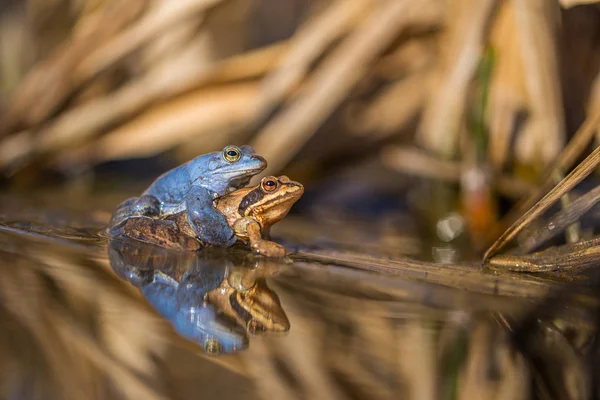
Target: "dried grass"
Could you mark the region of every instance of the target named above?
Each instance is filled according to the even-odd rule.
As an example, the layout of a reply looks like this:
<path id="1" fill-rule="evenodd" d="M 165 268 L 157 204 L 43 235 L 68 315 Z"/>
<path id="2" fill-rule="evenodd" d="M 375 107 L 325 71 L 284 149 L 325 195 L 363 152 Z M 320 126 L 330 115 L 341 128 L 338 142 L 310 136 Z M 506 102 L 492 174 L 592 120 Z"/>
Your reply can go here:
<path id="1" fill-rule="evenodd" d="M 1 341 L 3 359 L 0 366 L 7 374 L 2 374 L 0 396 L 9 398 L 29 393 L 36 397 L 54 394 L 59 398 L 69 399 L 82 398 L 98 399 L 111 398 L 137 398 L 162 399 L 160 381 L 150 381 L 158 372 L 154 357 L 163 357 L 166 343 L 163 338 L 166 327 L 148 307 L 139 302 L 121 282 L 97 263 L 83 262 L 76 251 L 64 250 L 59 253 L 43 244 L 30 241 L 27 256 L 23 255 L 20 242 L 3 233 L 2 238 L 4 244 L 9 244 L 15 252 L 0 250 L 3 261 L 0 266 L 0 310 L 2 317 Z"/>
<path id="2" fill-rule="evenodd" d="M 534 205 L 529 209 L 510 227 L 502 234 L 486 252 L 484 256 L 484 263 L 488 260 L 500 250 L 524 228 L 528 224 L 543 213 L 552 205 L 572 189 L 596 169 L 600 164 L 600 145 L 567 176 L 562 180 L 556 186 Z"/>
<path id="3" fill-rule="evenodd" d="M 267 173 L 276 173 L 293 163 L 309 142 L 323 143 L 323 154 L 336 156 L 347 137 L 366 141 L 386 166 L 402 173 L 457 183 L 468 190 L 462 178 L 466 165 L 481 172 L 491 166 L 494 172 L 485 186 L 514 197 L 528 194 L 493 231 L 505 233 L 490 248 L 483 259 L 499 274 L 476 265 L 442 265 L 406 260 L 392 260 L 348 252 L 306 251 L 295 255 L 300 284 L 289 286 L 282 300 L 289 313 L 299 316 L 290 335 L 277 342 L 256 340 L 241 358 L 215 361 L 255 380 L 260 393 L 271 398 L 296 398 L 301 387 L 306 397 L 338 399 L 367 392 L 374 398 L 392 398 L 400 392 L 410 398 L 438 398 L 447 388 L 437 380 L 435 348 L 449 355 L 461 338 L 471 337 L 471 345 L 455 377 L 463 398 L 517 398 L 531 388 L 522 357 L 510 357 L 505 341 L 492 336 L 487 321 L 444 320 L 447 329 L 438 337 L 430 333 L 440 314 L 422 307 L 422 302 L 439 309 L 452 305 L 475 314 L 483 308 L 502 313 L 522 299 L 537 299 L 559 287 L 560 274 L 552 281 L 532 274 L 517 278 L 506 271 L 551 272 L 568 270 L 579 262 L 598 265 L 598 238 L 530 254 L 554 235 L 546 226 L 531 224 L 598 167 L 600 152 L 600 75 L 588 57 L 572 57 L 579 64 L 569 73 L 579 86 L 591 90 L 571 93 L 560 69 L 569 65 L 564 47 L 570 45 L 560 22 L 561 9 L 599 1 L 477 0 L 412 2 L 407 0 L 326 0 L 284 40 L 254 46 L 237 31 L 238 52 L 222 57 L 216 55 L 225 40 L 215 34 L 210 19 L 223 7 L 232 7 L 241 23 L 254 24 L 246 5 L 220 0 L 152 1 L 86 1 L 67 39 L 27 72 L 10 70 L 17 65 L 0 58 L 1 97 L 0 171 L 16 173 L 36 164 L 43 167 L 29 172 L 43 179 L 48 166 L 74 170 L 117 159 L 147 157 L 180 148 L 181 161 L 231 142 L 249 142 L 270 161 Z M 162 398 L 145 378 L 160 376 L 152 355 L 161 355 L 165 344 L 162 323 L 97 264 L 83 270 L 81 260 L 67 251 L 62 258 L 38 248 L 17 249 L 29 262 L 21 264 L 3 247 L 0 252 L 8 262 L 0 263 L 0 310 L 5 317 L 0 334 L 1 374 L 18 385 L 33 377 L 32 397 L 53 390 L 63 398 L 109 398 L 99 380 L 108 380 L 126 398 Z M 474 161 L 475 135 L 466 134 L 472 88 L 480 85 L 476 73 L 486 47 L 495 54 L 485 119 L 483 160 Z M 381 297 L 371 303 L 316 286 L 319 278 L 303 260 L 377 272 L 354 283 Z M 562 229 L 579 219 L 599 200 L 596 187 L 547 220 Z M 15 52 L 4 37 L 35 47 L 35 34 L 2 25 L 2 51 Z M 533 228 L 536 241 L 522 245 L 520 254 L 499 254 L 511 240 Z M 324 317 L 339 324 L 337 331 L 314 322 L 327 311 L 318 301 L 322 299 L 338 308 Z M 587 384 L 581 365 L 574 361 L 571 379 L 581 387 Z M 382 364 L 374 370 L 363 344 L 370 343 Z M 571 113 L 583 116 L 578 132 L 571 132 L 564 121 L 577 119 Z M 593 152 L 569 173 L 597 135 Z M 432 290 L 415 284 L 415 279 L 446 286 Z M 340 129 L 322 130 L 328 120 L 341 121 Z M 401 309 L 390 297 L 419 304 Z M 501 379 L 490 379 L 485 370 L 501 371 Z M 556 173 L 569 174 L 555 187 Z M 388 316 L 419 316 L 408 321 Z M 14 388 L 0 385 L 1 395 Z M 282 378 L 284 367 L 295 374 Z M 388 276 L 409 278 L 407 284 Z M 343 327 L 356 326 L 353 336 Z M 463 295 L 444 290 L 454 287 Z"/>
<path id="4" fill-rule="evenodd" d="M 271 161 L 268 173 L 276 173 L 293 161 L 315 134 L 326 141 L 335 154 L 336 133 L 321 130 L 325 120 L 342 117 L 347 136 L 359 135 L 374 144 L 408 135 L 416 122 L 420 127 L 416 138 L 433 156 L 447 160 L 462 157 L 458 141 L 464 131 L 470 93 L 484 46 L 492 47 L 496 56 L 492 71 L 490 102 L 484 116 L 488 124 L 486 160 L 497 171 L 489 184 L 494 186 L 513 174 L 513 183 L 530 177 L 514 166 L 540 171 L 558 155 L 567 138 L 564 128 L 565 112 L 574 108 L 562 102 L 560 65 L 564 56 L 559 43 L 563 36 L 559 22 L 560 6 L 567 8 L 583 2 L 475 1 L 447 2 L 436 0 L 423 4 L 359 0 L 311 3 L 313 11 L 288 40 L 253 48 L 243 44 L 246 30 L 232 24 L 230 36 L 215 27 L 218 22 L 252 25 L 252 7 L 230 1 L 190 0 L 173 4 L 138 1 L 124 3 L 110 1 L 81 3 L 69 38 L 45 59 L 40 59 L 7 100 L 8 108 L 0 114 L 5 121 L 0 146 L 0 170 L 13 173 L 39 160 L 46 166 L 58 166 L 82 168 L 113 159 L 152 156 L 178 147 L 182 160 L 229 142 L 250 142 Z M 567 97 L 594 114 L 598 90 Z M 233 40 L 235 53 L 220 59 L 215 50 Z M 143 150 L 129 144 L 140 140 L 142 129 L 151 129 Z M 579 76 L 578 87 L 591 85 L 586 74 Z M 211 118 L 180 117 L 195 111 L 198 115 L 214 114 Z M 381 87 L 365 100 L 360 91 L 376 90 L 378 81 Z M 257 95 L 249 95 L 249 85 L 258 85 Z M 90 161 L 88 149 L 102 149 Z M 199 123 L 194 131 L 189 124 Z"/>

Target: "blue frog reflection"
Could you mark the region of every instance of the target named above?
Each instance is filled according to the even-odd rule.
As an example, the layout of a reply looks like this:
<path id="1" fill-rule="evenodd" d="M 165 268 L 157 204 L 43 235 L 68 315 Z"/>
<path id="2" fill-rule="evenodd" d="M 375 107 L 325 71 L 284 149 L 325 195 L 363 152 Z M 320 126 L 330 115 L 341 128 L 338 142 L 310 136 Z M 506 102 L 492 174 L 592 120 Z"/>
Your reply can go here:
<path id="1" fill-rule="evenodd" d="M 157 310 L 160 314 L 171 322 L 179 333 L 186 338 L 202 345 L 207 354 L 231 353 L 248 347 L 248 338 L 244 330 L 237 326 L 220 320 L 214 307 L 206 302 L 203 296 L 192 296 L 188 295 L 180 296 L 178 292 L 185 287 L 181 285 L 174 279 L 159 271 L 155 271 L 153 282 L 141 287 L 141 291 L 147 299 Z M 183 302 L 177 300 L 183 296 Z"/>
<path id="2" fill-rule="evenodd" d="M 260 263 L 251 268 L 224 251 L 212 250 L 196 253 L 179 253 L 125 239 L 112 239 L 109 246 L 109 257 L 112 267 L 120 276 L 139 288 L 145 297 L 160 314 L 169 321 L 182 336 L 201 345 L 206 353 L 212 355 L 235 352 L 247 348 L 249 344 L 249 335 L 284 333 L 289 330 L 290 325 L 276 293 L 267 286 L 265 276 L 271 273 L 266 260 L 257 258 L 254 262 Z"/>

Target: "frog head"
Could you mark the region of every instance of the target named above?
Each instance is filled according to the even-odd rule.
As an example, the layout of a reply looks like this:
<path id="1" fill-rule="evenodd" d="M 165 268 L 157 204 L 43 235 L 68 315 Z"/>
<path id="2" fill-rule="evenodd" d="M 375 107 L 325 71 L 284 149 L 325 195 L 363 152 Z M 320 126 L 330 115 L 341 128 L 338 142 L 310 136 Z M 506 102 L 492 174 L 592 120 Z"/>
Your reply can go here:
<path id="1" fill-rule="evenodd" d="M 191 162 L 189 166 L 192 182 L 199 180 L 210 180 L 210 188 L 216 193 L 223 195 L 246 185 L 252 177 L 266 168 L 267 164 L 266 160 L 262 157 L 255 154 L 253 148 L 247 145 L 239 147 L 231 145 L 224 148 L 221 152 L 213 152 L 197 158 Z"/>
<path id="2" fill-rule="evenodd" d="M 261 180 L 260 184 L 256 186 L 240 189 L 216 201 L 216 206 L 226 217 L 232 226 L 237 219 L 249 217 L 259 223 L 263 231 L 284 218 L 288 213 L 294 203 L 301 197 L 304 192 L 304 186 L 298 182 L 290 180 L 287 176 L 273 177 L 275 176 L 267 176 Z"/>
<path id="3" fill-rule="evenodd" d="M 245 321 L 247 330 L 250 334 L 255 335 L 283 333 L 288 332 L 290 328 L 290 323 L 281 305 L 278 295 L 268 287 L 264 278 L 256 281 L 255 285 L 250 289 L 246 291 L 236 291 L 230 294 L 229 299 L 232 310 L 236 313 L 241 320 Z"/>

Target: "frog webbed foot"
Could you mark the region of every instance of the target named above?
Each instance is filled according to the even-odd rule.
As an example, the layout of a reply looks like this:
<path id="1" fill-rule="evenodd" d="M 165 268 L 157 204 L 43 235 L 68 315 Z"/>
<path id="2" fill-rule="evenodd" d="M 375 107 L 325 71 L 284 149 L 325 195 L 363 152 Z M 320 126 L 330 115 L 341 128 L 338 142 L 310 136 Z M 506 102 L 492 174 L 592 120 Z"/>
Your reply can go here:
<path id="1" fill-rule="evenodd" d="M 213 206 L 213 197 L 209 191 L 202 187 L 195 186 L 190 191 L 186 197 L 186 205 L 188 222 L 199 240 L 210 245 L 221 247 L 230 247 L 237 241 L 234 230 L 228 225 L 227 218 Z"/>
<path id="2" fill-rule="evenodd" d="M 267 240 L 261 239 L 251 243 L 251 248 L 258 253 L 263 255 L 267 257 L 276 257 L 278 258 L 286 256 L 286 251 L 285 247 L 275 242 Z"/>

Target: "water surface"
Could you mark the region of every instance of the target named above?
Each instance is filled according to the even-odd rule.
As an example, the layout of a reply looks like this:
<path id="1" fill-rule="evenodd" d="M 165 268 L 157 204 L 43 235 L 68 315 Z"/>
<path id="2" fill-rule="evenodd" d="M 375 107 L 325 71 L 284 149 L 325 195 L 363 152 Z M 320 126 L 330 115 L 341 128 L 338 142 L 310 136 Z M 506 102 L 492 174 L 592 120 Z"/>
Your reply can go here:
<path id="1" fill-rule="evenodd" d="M 377 236 L 350 225 L 338 236 L 339 226 L 292 215 L 273 229 L 273 237 L 292 252 L 286 260 L 270 260 L 239 249 L 178 253 L 128 240 L 112 240 L 100 234 L 110 213 L 111 204 L 44 204 L 44 212 L 25 199 L 5 198 L 0 228 L 2 333 L 0 344 L 6 357 L 3 391 L 9 399 L 33 398 L 41 392 L 45 398 L 115 398 L 174 398 L 356 399 L 519 398 L 588 398 L 596 375 L 598 310 L 597 290 L 570 290 L 555 280 L 530 275 L 489 271 L 476 264 L 439 265 L 403 256 L 393 244 L 383 244 Z"/>

